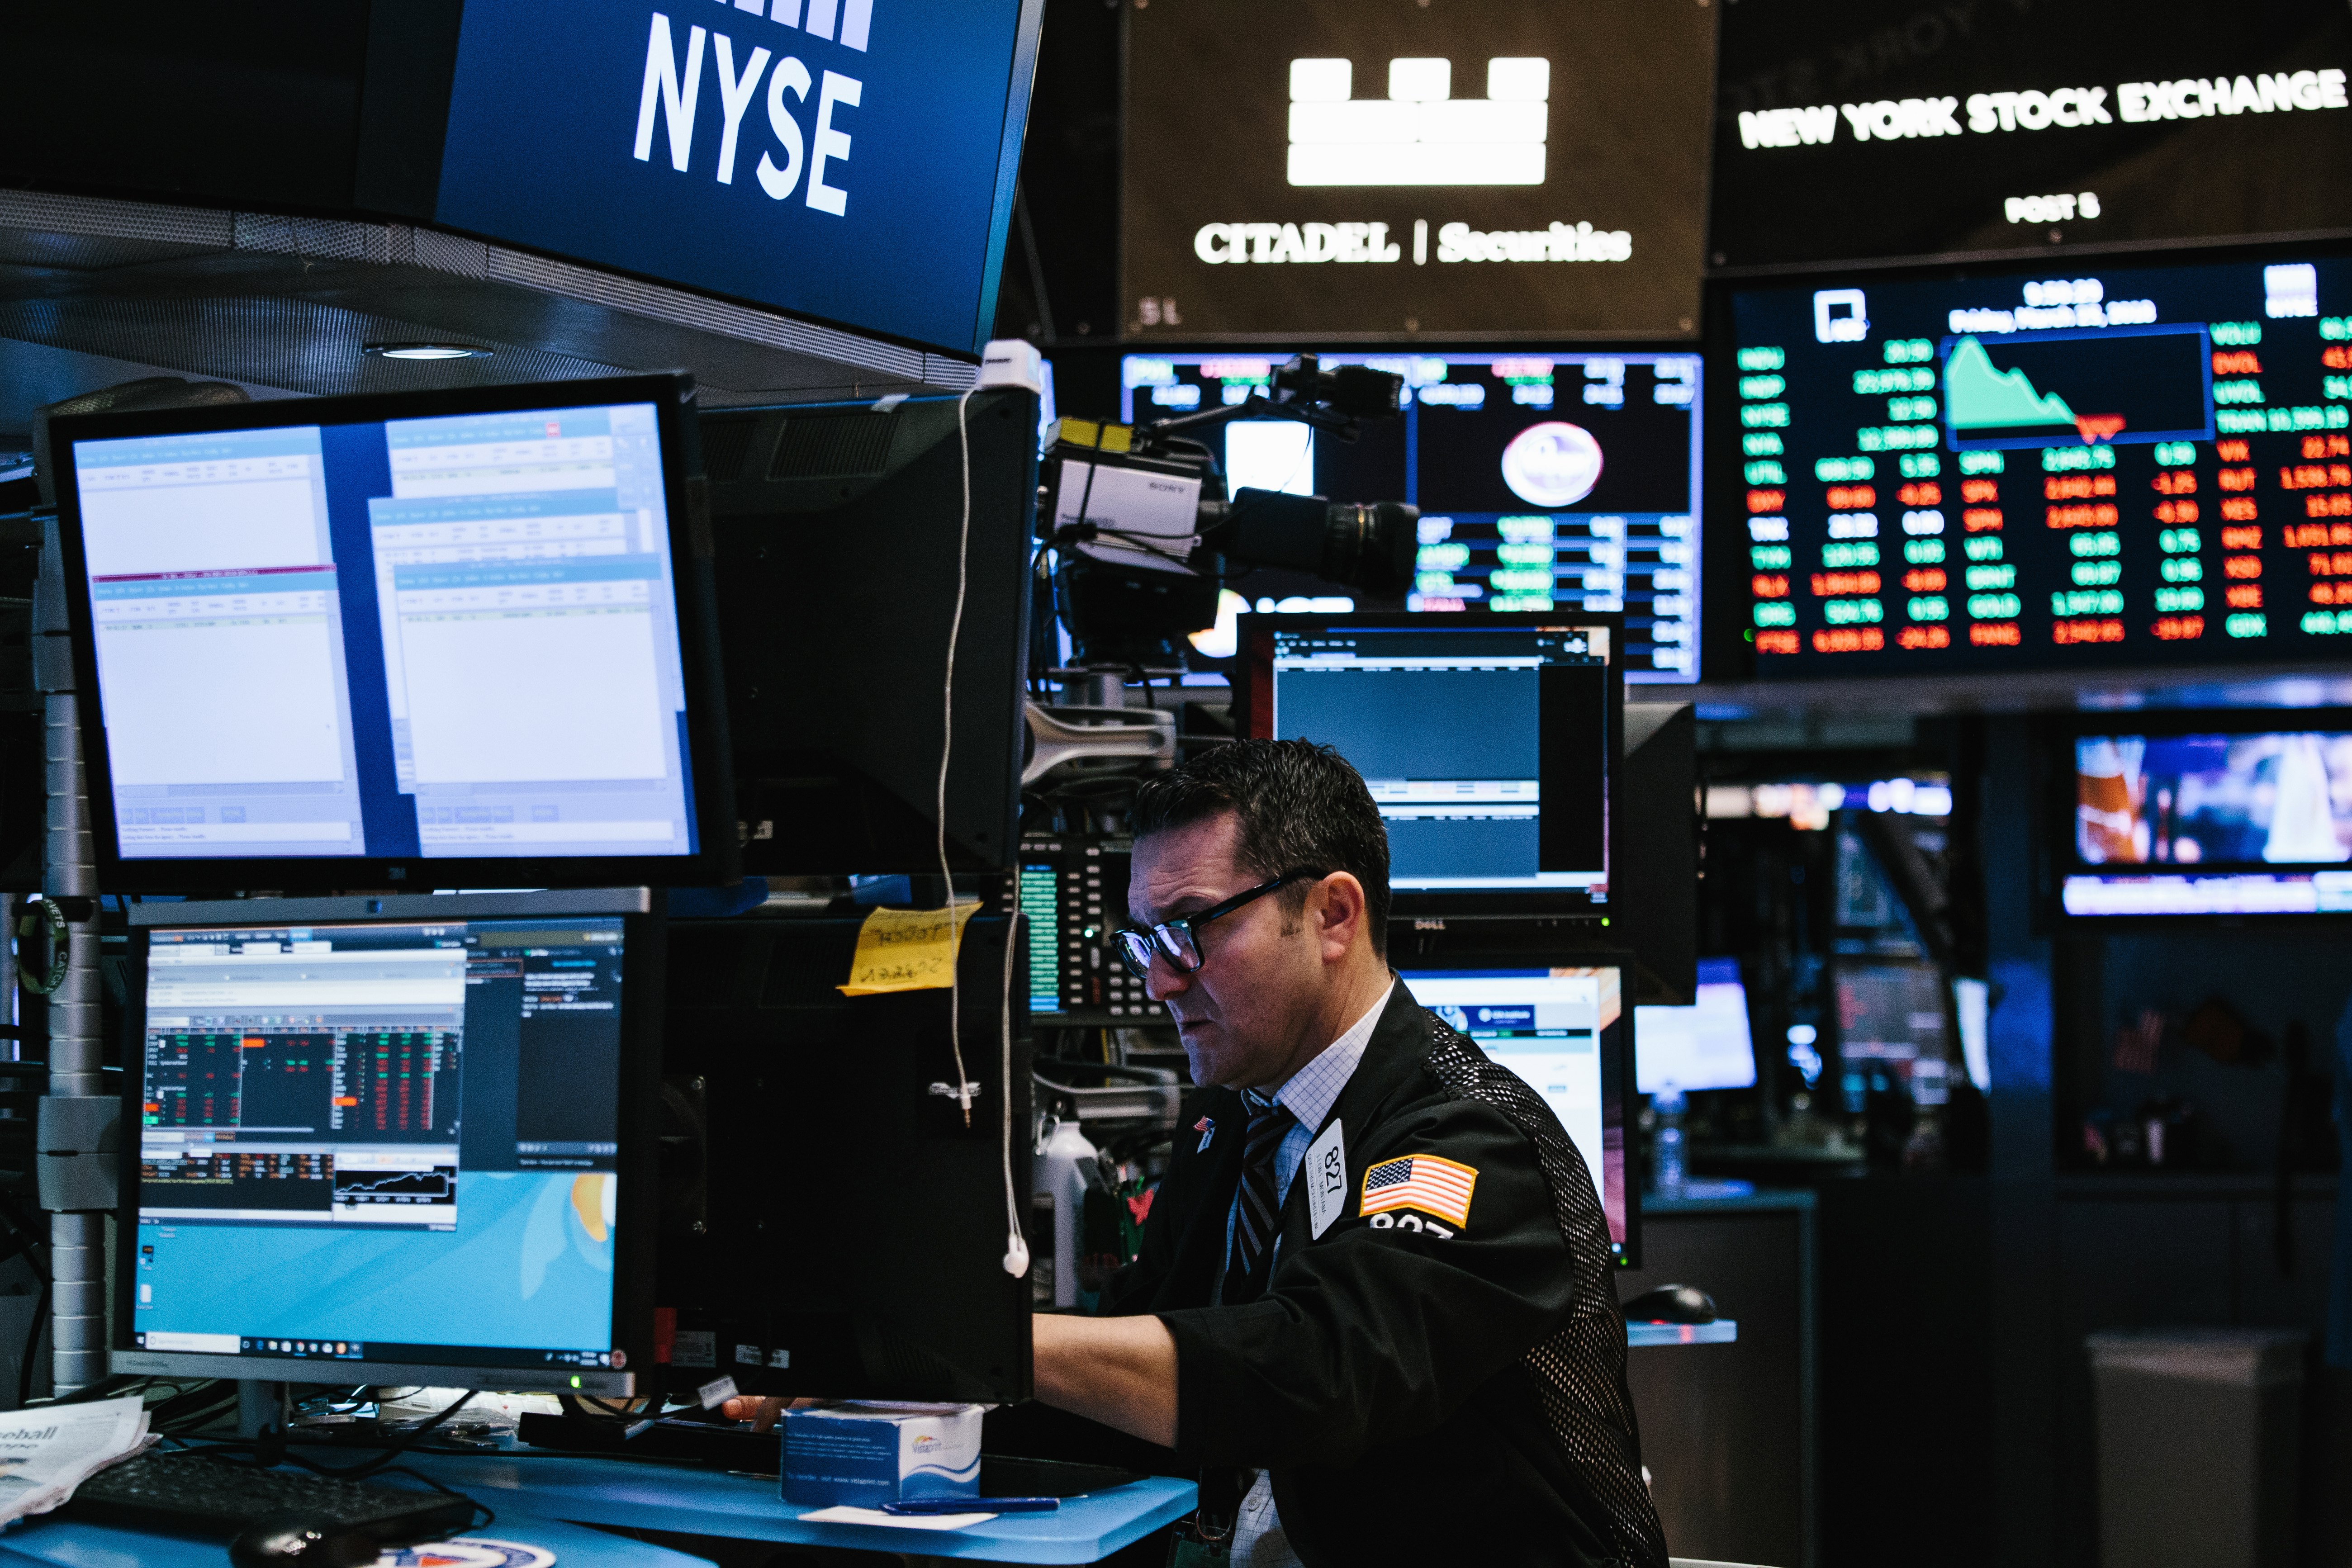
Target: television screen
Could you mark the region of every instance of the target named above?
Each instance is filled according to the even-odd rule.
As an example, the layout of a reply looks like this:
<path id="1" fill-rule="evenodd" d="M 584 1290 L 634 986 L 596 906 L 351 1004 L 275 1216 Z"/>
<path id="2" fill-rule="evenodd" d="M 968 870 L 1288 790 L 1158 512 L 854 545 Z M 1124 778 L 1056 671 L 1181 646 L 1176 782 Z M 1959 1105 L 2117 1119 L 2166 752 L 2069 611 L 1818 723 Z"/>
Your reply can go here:
<path id="1" fill-rule="evenodd" d="M 1759 678 L 2337 660 L 2352 624 L 2352 261 L 2326 259 L 1959 275 L 1740 290 L 1731 300 L 1738 374 L 1730 377 L 1746 483 L 1727 491 L 1746 534 L 1749 627 Z"/>
<path id="2" fill-rule="evenodd" d="M 2176 5 L 2157 13 L 2116 0 L 2044 0 L 2033 5 L 1890 8 L 1875 0 L 1745 0 L 1722 9 L 1711 240 L 1715 266 L 1738 268 L 1864 258 L 2058 250 L 2077 246 L 2306 233 L 2352 225 L 2352 111 L 2345 73 L 2352 65 L 2352 14 L 2334 0 L 2276 0 L 2260 6 Z"/>
<path id="3" fill-rule="evenodd" d="M 2218 915 L 2352 913 L 2352 729 L 2334 730 L 2085 734 L 2074 741 L 2074 804 L 2069 867 L 2061 889 L 2065 912 L 2080 916 Z"/>
<path id="4" fill-rule="evenodd" d="M 1217 453 L 1230 489 L 1250 486 L 1352 501 L 1402 500 L 1422 510 L 1415 585 L 1400 602 L 1346 595 L 1299 574 L 1261 570 L 1240 581 L 1237 590 L 1260 612 L 1362 608 L 1455 613 L 1567 609 L 1622 611 L 1622 668 L 1629 681 L 1688 681 L 1697 679 L 1700 357 L 1654 352 L 1451 353 L 1322 354 L 1322 365 L 1368 364 L 1405 377 L 1407 400 L 1401 418 L 1368 423 L 1353 444 L 1290 422 L 1244 421 L 1224 426 Z M 1122 417 L 1132 423 L 1236 403 L 1264 386 L 1289 353 L 1139 353 L 1124 359 Z"/>
<path id="5" fill-rule="evenodd" d="M 1180 341 L 1293 332 L 1391 339 L 1413 333 L 1687 337 L 1698 318 L 1715 12 L 1700 5 L 1525 5 L 1517 0 L 1318 0 L 1273 6 L 1246 0 L 1192 0 L 1127 9 L 1121 238 L 1122 320 L 1128 334 Z"/>

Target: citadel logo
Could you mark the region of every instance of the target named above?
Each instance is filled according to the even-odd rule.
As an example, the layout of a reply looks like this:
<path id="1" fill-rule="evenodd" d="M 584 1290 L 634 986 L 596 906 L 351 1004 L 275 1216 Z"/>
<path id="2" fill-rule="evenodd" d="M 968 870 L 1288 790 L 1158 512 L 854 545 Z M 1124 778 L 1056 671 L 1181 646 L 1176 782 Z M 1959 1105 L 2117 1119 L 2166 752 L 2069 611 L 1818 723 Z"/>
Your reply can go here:
<path id="1" fill-rule="evenodd" d="M 1353 99 L 1351 61 L 1342 58 L 1300 58 L 1290 62 L 1288 182 L 1293 186 L 1480 186 L 1543 184 L 1549 115 L 1549 60 L 1541 58 L 1495 58 L 1487 62 L 1486 99 L 1451 98 L 1451 63 L 1448 59 L 1407 58 L 1389 61 L 1387 99 Z"/>

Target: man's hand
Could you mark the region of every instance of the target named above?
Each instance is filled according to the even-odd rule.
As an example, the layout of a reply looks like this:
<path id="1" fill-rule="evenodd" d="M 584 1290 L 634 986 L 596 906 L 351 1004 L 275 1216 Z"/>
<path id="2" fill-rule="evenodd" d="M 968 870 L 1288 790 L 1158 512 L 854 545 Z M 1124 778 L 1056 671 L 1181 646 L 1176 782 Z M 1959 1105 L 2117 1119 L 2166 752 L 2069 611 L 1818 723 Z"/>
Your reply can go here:
<path id="1" fill-rule="evenodd" d="M 761 1433 L 772 1430 L 787 1406 L 796 1408 L 818 1403 L 815 1399 L 789 1399 L 779 1396 L 763 1397 L 738 1396 L 726 1400 L 719 1407 L 719 1412 L 726 1419 L 752 1422 L 752 1431 Z"/>
<path id="2" fill-rule="evenodd" d="M 1174 1447 L 1177 1432 L 1177 1354 L 1175 1342 L 1159 1317 L 1144 1316 L 1099 1319 L 1042 1313 L 1032 1320 L 1035 1396 L 1044 1402 L 1163 1447 Z"/>

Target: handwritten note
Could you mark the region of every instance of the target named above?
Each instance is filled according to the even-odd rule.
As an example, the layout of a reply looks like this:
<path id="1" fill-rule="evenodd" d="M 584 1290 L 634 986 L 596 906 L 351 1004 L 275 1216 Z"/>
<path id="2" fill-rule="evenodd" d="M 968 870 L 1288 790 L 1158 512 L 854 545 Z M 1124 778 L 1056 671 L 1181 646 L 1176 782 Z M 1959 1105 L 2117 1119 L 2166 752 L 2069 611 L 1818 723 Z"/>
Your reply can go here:
<path id="1" fill-rule="evenodd" d="M 960 900 L 953 908 L 916 910 L 876 908 L 860 928 L 848 982 L 837 988 L 846 995 L 857 996 L 920 989 L 950 987 L 962 927 L 981 907 L 978 900 Z"/>

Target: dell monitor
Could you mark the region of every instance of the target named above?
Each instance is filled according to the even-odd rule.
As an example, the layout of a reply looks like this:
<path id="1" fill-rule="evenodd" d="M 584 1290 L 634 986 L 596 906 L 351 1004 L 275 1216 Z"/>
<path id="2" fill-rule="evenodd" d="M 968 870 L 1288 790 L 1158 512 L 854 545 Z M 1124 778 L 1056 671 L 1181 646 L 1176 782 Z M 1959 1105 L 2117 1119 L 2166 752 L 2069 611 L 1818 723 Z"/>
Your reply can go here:
<path id="1" fill-rule="evenodd" d="M 2084 721 L 2063 739 L 2062 793 L 2051 815 L 2059 909 L 2070 920 L 2141 926 L 2186 920 L 2342 921 L 2352 916 L 2352 713 L 2338 710 L 2291 714 L 2270 711 L 2208 712 Z"/>
<path id="2" fill-rule="evenodd" d="M 1365 778 L 1389 832 L 1393 911 L 1403 916 L 1608 916 L 1612 881 L 1611 788 L 1619 763 L 1623 701 L 1617 658 L 1622 630 L 1615 616 L 1533 613 L 1462 617 L 1364 613 L 1244 616 L 1235 700 L 1242 733 L 1330 744 Z"/>
<path id="3" fill-rule="evenodd" d="M 137 892 L 730 881 L 735 837 L 708 605 L 708 555 L 688 523 L 692 384 L 678 374 L 58 417 L 47 428 L 99 878 L 106 889 Z"/>
<path id="4" fill-rule="evenodd" d="M 1637 1089 L 1643 1095 L 1656 1095 L 1669 1089 L 1686 1091 L 1752 1088 L 1757 1079 L 1746 994 L 1737 958 L 1708 958 L 1696 962 L 1696 1002 L 1688 1005 L 1643 1005 L 1636 1008 L 1638 1032 Z"/>
<path id="5" fill-rule="evenodd" d="M 629 1395 L 650 1360 L 655 1069 L 663 931 L 644 889 L 586 892 L 133 905 L 133 976 L 111 1369 L 117 1374 L 344 1384 L 415 1384 Z"/>
<path id="6" fill-rule="evenodd" d="M 957 871 L 1003 870 L 1014 858 L 1024 742 L 1031 541 L 1037 491 L 1038 398 L 1023 388 L 993 388 L 968 395 L 725 410 L 702 420 L 746 870 L 785 874 L 939 872 L 942 851 Z"/>
<path id="7" fill-rule="evenodd" d="M 1439 967 L 1406 969 L 1401 975 L 1414 999 L 1476 1042 L 1489 1058 L 1518 1077 L 1551 1109 L 1591 1174 L 1605 1215 L 1613 1262 L 1627 1268 L 1640 1266 L 1638 1173 L 1628 1161 L 1626 1112 L 1631 1083 L 1634 1020 L 1628 1015 L 1622 963 L 1571 963 L 1549 967 Z M 1448 962 L 1466 965 L 1476 961 L 1465 958 Z"/>

